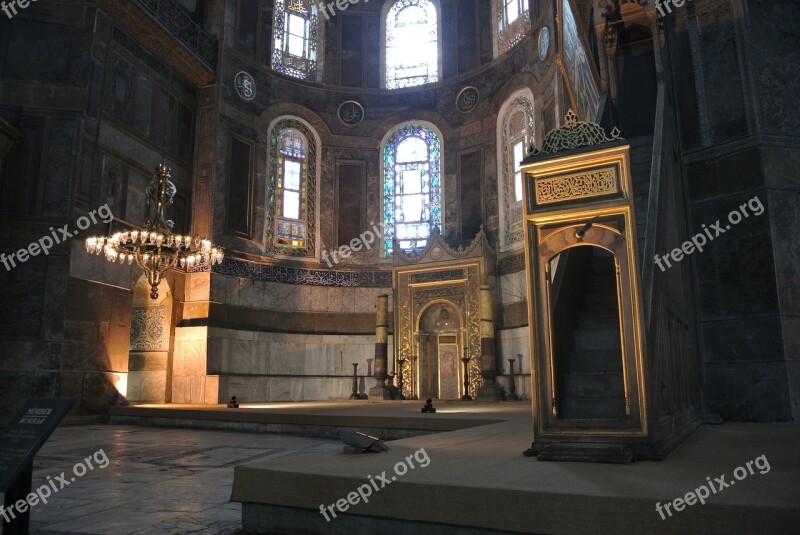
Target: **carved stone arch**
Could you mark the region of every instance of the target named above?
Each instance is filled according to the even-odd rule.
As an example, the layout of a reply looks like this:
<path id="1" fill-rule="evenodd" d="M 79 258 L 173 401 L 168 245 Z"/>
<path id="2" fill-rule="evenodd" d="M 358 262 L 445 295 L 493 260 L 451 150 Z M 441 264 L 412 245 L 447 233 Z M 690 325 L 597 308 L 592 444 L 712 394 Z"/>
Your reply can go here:
<path id="1" fill-rule="evenodd" d="M 528 2 L 523 2 L 529 9 L 524 10 L 516 20 L 512 21 L 507 25 L 503 26 L 503 5 L 506 0 L 492 0 L 492 5 L 490 27 L 492 28 L 493 48 L 494 57 L 497 58 L 512 49 L 529 35 L 532 30 L 532 23 L 530 13 L 530 8 Z"/>
<path id="2" fill-rule="evenodd" d="M 259 117 L 261 128 L 260 128 L 266 138 L 270 127 L 279 118 L 285 116 L 291 116 L 296 117 L 305 122 L 314 133 L 319 143 L 326 142 L 333 135 L 328 125 L 316 112 L 305 106 L 291 102 L 281 102 L 269 105 Z"/>
<path id="3" fill-rule="evenodd" d="M 497 177 L 499 220 L 499 248 L 502 250 L 512 248 L 514 244 L 521 245 L 522 235 L 522 203 L 513 198 L 511 167 L 513 163 L 508 152 L 509 139 L 508 134 L 509 122 L 513 113 L 520 112 L 530 115 L 524 117 L 528 138 L 525 146 L 536 141 L 535 103 L 532 91 L 528 88 L 524 87 L 512 93 L 501 106 L 497 115 L 496 130 L 497 164 Z"/>
<path id="4" fill-rule="evenodd" d="M 380 87 L 386 90 L 386 66 L 387 62 L 386 53 L 386 33 L 387 18 L 390 11 L 399 0 L 389 0 L 385 1 L 381 9 L 380 22 L 380 39 L 379 43 L 380 49 Z M 443 53 L 442 30 L 442 9 L 440 0 L 425 0 L 432 4 L 436 12 L 437 22 L 436 20 L 437 28 L 438 82 L 443 79 Z"/>
<path id="5" fill-rule="evenodd" d="M 267 162 L 265 182 L 266 194 L 266 213 L 264 228 L 264 250 L 274 254 L 300 260 L 315 261 L 319 258 L 320 250 L 319 217 L 318 205 L 320 182 L 322 144 L 318 132 L 303 118 L 290 115 L 282 115 L 273 119 L 266 130 Z M 277 185 L 277 149 L 272 140 L 278 130 L 287 127 L 297 130 L 305 137 L 308 144 L 308 161 L 306 198 L 305 198 L 307 214 L 306 219 L 305 239 L 302 247 L 290 247 L 276 244 L 274 238 L 278 224 L 275 203 L 269 201 L 275 196 Z"/>
<path id="6" fill-rule="evenodd" d="M 440 187 L 438 192 L 440 216 L 440 231 L 444 231 L 447 225 L 446 206 L 447 199 L 445 193 L 446 186 L 445 155 L 445 139 L 442 132 L 435 124 L 425 120 L 409 120 L 395 124 L 387 129 L 379 145 L 379 157 L 380 165 L 379 169 L 380 197 L 380 203 L 382 218 L 385 214 L 385 208 L 386 200 L 385 196 L 386 164 L 383 155 L 388 143 L 393 136 L 402 129 L 413 125 L 422 127 L 428 130 L 438 137 L 439 153 L 438 171 L 440 182 Z M 383 217 L 384 225 L 382 229 L 381 244 L 381 254 L 384 255 L 389 249 L 386 245 L 386 240 L 384 234 L 386 230 L 386 221 Z"/>
<path id="7" fill-rule="evenodd" d="M 277 33 L 284 28 L 284 21 L 278 19 L 287 7 L 288 0 L 281 0 L 280 5 L 275 5 L 273 10 L 272 31 L 270 42 L 272 62 L 271 67 L 277 72 L 303 80 L 314 82 L 322 82 L 324 70 L 325 48 L 325 18 L 319 12 L 319 4 L 311 0 L 293 0 L 289 3 L 294 4 L 293 11 L 298 8 L 302 11 L 307 12 L 307 16 L 311 25 L 310 30 L 313 43 L 314 57 L 311 63 L 312 71 L 307 73 L 308 77 L 298 76 L 296 72 L 292 74 L 285 72 L 287 67 L 291 70 L 299 69 L 299 65 L 307 65 L 306 60 L 297 57 L 284 63 L 280 61 L 281 54 L 276 50 Z"/>
<path id="8" fill-rule="evenodd" d="M 441 136 L 442 141 L 458 137 L 458 131 L 450 126 L 449 122 L 441 115 L 432 111 L 408 109 L 400 112 L 394 113 L 379 122 L 376 126 L 370 133 L 370 137 L 379 141 L 378 148 L 382 148 L 384 143 L 392 131 L 403 124 L 412 123 L 412 122 L 430 126 L 434 130 Z"/>

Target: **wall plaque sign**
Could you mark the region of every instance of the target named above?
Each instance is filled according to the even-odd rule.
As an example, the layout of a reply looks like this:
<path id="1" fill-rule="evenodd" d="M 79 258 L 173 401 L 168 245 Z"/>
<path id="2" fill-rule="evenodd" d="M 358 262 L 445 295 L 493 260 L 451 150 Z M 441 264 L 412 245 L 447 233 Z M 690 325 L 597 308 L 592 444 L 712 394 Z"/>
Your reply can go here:
<path id="1" fill-rule="evenodd" d="M 456 100 L 456 106 L 459 112 L 464 113 L 468 113 L 476 108 L 480 100 L 480 92 L 475 86 L 467 86 L 460 91 Z"/>
<path id="2" fill-rule="evenodd" d="M 75 403 L 76 399 L 31 399 L 24 404 L 0 433 L 0 492 L 7 492 L 20 476 L 31 462 L 35 455 L 68 412 Z"/>
<path id="3" fill-rule="evenodd" d="M 250 102 L 254 100 L 256 96 L 256 84 L 254 78 L 248 72 L 240 71 L 234 76 L 234 85 L 237 96 L 242 100 L 246 102 Z"/>
<path id="4" fill-rule="evenodd" d="M 339 106 L 337 114 L 339 119 L 344 125 L 352 127 L 360 124 L 364 119 L 365 115 L 365 111 L 363 107 L 358 101 L 349 100 L 344 102 Z"/>
<path id="5" fill-rule="evenodd" d="M 549 53 L 551 39 L 549 27 L 545 26 L 539 31 L 538 44 L 539 60 L 544 61 Z"/>

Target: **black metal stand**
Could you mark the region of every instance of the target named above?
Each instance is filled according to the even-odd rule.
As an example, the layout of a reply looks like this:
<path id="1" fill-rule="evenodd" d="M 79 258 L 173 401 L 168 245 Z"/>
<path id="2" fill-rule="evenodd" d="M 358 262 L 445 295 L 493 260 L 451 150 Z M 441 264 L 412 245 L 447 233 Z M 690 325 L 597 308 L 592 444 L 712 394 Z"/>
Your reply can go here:
<path id="1" fill-rule="evenodd" d="M 362 399 L 358 392 L 358 378 L 357 373 L 358 363 L 353 363 L 354 370 L 353 372 L 353 376 L 352 393 L 349 399 L 352 400 L 358 400 Z"/>
<path id="2" fill-rule="evenodd" d="M 0 532 L 4 535 L 26 535 L 29 533 L 30 511 L 30 506 L 26 507 L 25 512 L 20 512 L 15 508 L 11 510 L 12 506 L 18 501 L 24 501 L 30 493 L 32 485 L 32 462 L 29 462 L 14 484 L 8 490 L 4 496 L 4 513 L 10 517 L 13 515 L 10 522 L 6 522 L 5 518 L 0 515 Z"/>
<path id="3" fill-rule="evenodd" d="M 470 383 L 469 378 L 469 368 L 468 364 L 470 360 L 470 358 L 466 356 L 461 359 L 464 365 L 464 395 L 460 398 L 463 400 L 468 400 L 470 401 L 474 399 L 470 396 L 469 391 L 469 387 Z"/>
<path id="4" fill-rule="evenodd" d="M 510 366 L 509 391 L 509 399 L 513 401 L 518 401 L 519 399 L 516 390 L 515 376 L 514 367 L 515 359 L 508 359 Z"/>
<path id="5" fill-rule="evenodd" d="M 417 364 L 419 357 L 415 356 L 416 357 L 412 357 L 411 380 L 411 395 L 409 399 L 416 400 L 420 398 L 416 394 L 416 382 L 418 378 L 416 374 Z"/>
<path id="6" fill-rule="evenodd" d="M 403 374 L 404 366 L 406 362 L 406 359 L 399 359 L 398 362 L 399 370 L 398 377 L 399 399 L 404 400 L 406 399 L 403 392 Z"/>

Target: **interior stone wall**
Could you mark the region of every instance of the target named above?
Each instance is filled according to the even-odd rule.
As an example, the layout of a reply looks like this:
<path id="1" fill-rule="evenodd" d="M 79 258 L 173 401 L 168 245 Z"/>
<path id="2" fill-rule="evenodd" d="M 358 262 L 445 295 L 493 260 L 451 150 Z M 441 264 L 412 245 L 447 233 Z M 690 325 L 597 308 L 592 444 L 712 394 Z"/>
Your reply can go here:
<path id="1" fill-rule="evenodd" d="M 128 360 L 128 380 L 127 399 L 133 403 L 163 403 L 168 400 L 168 394 L 170 383 L 170 358 L 172 354 L 173 294 L 168 282 L 163 280 L 159 285 L 157 299 L 152 299 L 150 295 L 151 289 L 146 277 L 143 273 L 136 283 L 133 290 L 130 317 L 130 332 Z"/>
<path id="2" fill-rule="evenodd" d="M 320 82 L 299 82 L 270 71 L 272 2 L 258 2 L 257 20 L 238 17 L 238 1 L 210 2 L 203 19 L 223 44 L 215 84 L 198 89 L 176 74 L 169 87 L 176 100 L 166 150 L 181 196 L 174 216 L 180 226 L 211 229 L 212 237 L 239 261 L 289 270 L 303 269 L 318 282 L 311 284 L 231 275 L 225 265 L 205 282 L 178 273 L 167 280 L 175 292 L 175 349 L 169 393 L 175 401 L 208 402 L 239 394 L 244 399 L 309 399 L 350 395 L 348 357 L 336 356 L 336 347 L 360 361 L 360 374 L 374 353 L 374 297 L 390 289 L 389 264 L 373 252 L 353 256 L 331 270 L 318 259 L 301 263 L 266 254 L 263 243 L 266 197 L 268 124 L 286 114 L 305 119 L 321 138 L 320 198 L 320 246 L 336 248 L 335 163 L 344 159 L 366 164 L 365 224 L 380 218 L 380 142 L 393 125 L 419 119 L 436 124 L 444 138 L 445 235 L 461 239 L 460 155 L 480 153 L 482 220 L 491 239 L 498 232 L 496 118 L 505 99 L 520 87 L 530 87 L 537 99 L 538 133 L 557 127 L 563 115 L 563 91 L 552 51 L 544 63 L 535 58 L 535 34 L 495 61 L 491 56 L 491 24 L 486 0 L 442 1 L 445 69 L 440 84 L 390 93 L 380 90 L 374 73 L 380 64 L 374 34 L 383 2 L 361 2 L 325 26 Z M 694 257 L 707 408 L 733 420 L 786 420 L 800 416 L 800 301 L 795 286 L 800 250 L 795 232 L 799 189 L 797 85 L 786 82 L 797 69 L 797 3 L 786 0 L 695 0 L 676 13 L 670 43 L 683 146 L 676 158 L 686 164 L 690 231 L 759 194 L 768 211 L 715 243 L 714 249 Z M 0 115 L 25 135 L 9 152 L 0 190 L 0 252 L 11 253 L 106 202 L 118 217 L 138 222 L 151 167 L 160 161 L 169 59 L 145 48 L 88 0 L 65 2 L 40 0 L 10 20 L 0 16 Z M 79 238 L 10 272 L 0 267 L 0 283 L 4 290 L 0 312 L 0 423 L 27 395 L 67 395 L 79 398 L 75 414 L 100 415 L 124 393 L 127 378 L 131 291 L 138 273 L 87 255 Z M 524 266 L 518 252 L 506 251 L 498 262 L 498 356 L 505 371 L 508 359 L 523 353 L 523 373 L 529 372 Z M 253 143 L 253 236 L 232 236 L 225 230 L 227 146 L 233 134 Z M 231 80 L 240 69 L 253 74 L 259 98 L 248 104 L 235 97 Z M 362 125 L 350 129 L 335 118 L 340 103 L 353 98 L 368 112 Z M 214 182 L 207 213 L 188 213 L 187 206 L 201 179 Z M 479 88 L 482 102 L 466 115 L 455 110 L 456 95 L 467 84 Z M 552 1 L 531 0 L 535 30 L 545 22 L 557 36 Z M 362 35 L 362 49 L 340 47 L 351 30 Z M 195 160 L 199 134 L 215 151 Z M 236 25 L 242 20 L 253 28 L 252 35 Z M 198 106 L 209 112 L 200 126 Z M 308 352 L 308 368 L 295 358 Z M 86 232 L 106 233 L 108 226 Z"/>
<path id="3" fill-rule="evenodd" d="M 33 9 L 22 10 L 12 19 L 0 17 L 0 115 L 24 136 L 10 149 L 0 181 L 0 252 L 9 255 L 52 233 L 51 229 L 74 221 L 80 214 L 72 204 L 80 165 L 76 157 L 84 126 L 82 117 L 86 109 L 85 96 L 91 73 L 90 61 L 94 8 L 83 1 L 67 4 L 43 0 Z M 45 255 L 40 254 L 11 269 L 0 268 L 0 287 L 4 289 L 0 312 L 0 424 L 29 397 L 75 396 L 79 401 L 71 414 L 100 414 L 116 396 L 114 385 L 121 380 L 114 373 L 125 371 L 117 359 L 120 338 L 124 338 L 124 296 L 111 289 L 80 285 L 70 274 L 70 244 L 68 239 Z"/>
<path id="4" fill-rule="evenodd" d="M 205 326 L 179 327 L 175 328 L 174 351 L 171 373 L 172 382 L 171 387 L 172 393 L 171 402 L 176 403 L 211 404 L 225 402 L 226 398 L 219 396 L 219 376 L 209 372 L 209 354 L 208 349 L 210 344 L 208 334 L 209 328 Z"/>
<path id="5" fill-rule="evenodd" d="M 359 392 L 365 393 L 375 384 L 370 373 L 375 350 L 375 335 L 325 335 L 243 331 L 230 329 L 210 328 L 208 333 L 209 341 L 208 369 L 210 374 L 219 375 L 219 389 L 220 401 L 235 395 L 242 402 L 285 401 L 303 401 L 348 398 L 352 391 L 353 363 L 358 363 Z"/>
<path id="6" fill-rule="evenodd" d="M 510 377 L 510 364 L 508 359 L 514 359 L 514 371 L 516 378 L 516 393 L 522 399 L 531 399 L 532 386 L 531 365 L 529 341 L 529 330 L 527 326 L 505 329 L 497 331 L 497 339 L 499 362 L 498 372 L 502 374 L 498 379 L 498 383 L 508 392 L 508 385 Z"/>
<path id="7" fill-rule="evenodd" d="M 785 230 L 797 225 L 797 156 L 800 121 L 795 105 L 797 85 L 782 82 L 782 73 L 796 70 L 800 64 L 796 49 L 785 44 L 798 39 L 798 30 L 788 22 L 798 16 L 798 3 L 785 1 L 729 0 L 718 2 L 699 0 L 678 13 L 670 36 L 686 165 L 692 228 L 726 219 L 729 212 L 758 195 L 766 211 L 759 217 L 752 216 L 720 237 L 704 253 L 691 256 L 697 273 L 699 328 L 704 361 L 704 383 L 708 410 L 733 420 L 781 421 L 796 419 L 800 413 L 798 373 L 799 346 L 795 337 L 798 309 L 793 290 L 797 276 L 798 236 Z"/>

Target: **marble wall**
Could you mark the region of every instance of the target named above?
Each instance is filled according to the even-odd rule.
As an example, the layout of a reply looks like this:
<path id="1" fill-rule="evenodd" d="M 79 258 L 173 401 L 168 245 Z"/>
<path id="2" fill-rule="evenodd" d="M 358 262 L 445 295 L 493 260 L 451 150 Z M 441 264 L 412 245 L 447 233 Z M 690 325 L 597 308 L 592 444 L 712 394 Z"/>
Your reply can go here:
<path id="1" fill-rule="evenodd" d="M 215 328 L 208 328 L 208 373 L 219 376 L 219 391 L 220 401 L 234 395 L 244 402 L 320 400 L 348 398 L 352 391 L 353 363 L 358 363 L 359 391 L 364 393 L 375 384 L 370 374 L 375 348 L 374 335 L 322 335 L 257 332 Z"/>
<path id="2" fill-rule="evenodd" d="M 219 376 L 209 373 L 208 358 L 209 341 L 208 336 L 209 327 L 179 327 L 175 329 L 174 350 L 172 368 L 171 395 L 171 402 L 176 403 L 215 404 L 226 400 L 219 395 Z"/>
<path id="3" fill-rule="evenodd" d="M 695 10 L 685 10 L 677 17 L 674 31 L 669 35 L 673 53 L 673 76 L 680 82 L 677 86 L 690 211 L 689 232 L 718 219 L 725 221 L 730 211 L 758 195 L 766 212 L 737 225 L 718 239 L 702 254 L 693 255 L 698 301 L 698 327 L 704 363 L 704 390 L 707 409 L 731 420 L 784 421 L 800 418 L 800 388 L 799 375 L 800 345 L 795 334 L 800 301 L 796 297 L 798 238 L 796 231 L 798 190 L 798 136 L 800 119 L 796 109 L 797 84 L 787 83 L 783 73 L 795 72 L 800 64 L 795 49 L 786 45 L 798 40 L 798 28 L 790 23 L 800 14 L 797 2 L 777 0 L 697 0 Z"/>
<path id="4" fill-rule="evenodd" d="M 516 389 L 518 396 L 524 399 L 531 399 L 531 364 L 529 344 L 529 331 L 527 326 L 516 328 L 500 330 L 497 334 L 498 354 L 498 360 L 500 365 L 498 369 L 502 376 L 498 378 L 498 383 L 508 392 L 508 385 L 510 369 L 509 359 L 514 358 L 514 371 L 516 378 Z"/>
<path id="5" fill-rule="evenodd" d="M 374 314 L 377 295 L 391 293 L 391 288 L 349 288 L 286 284 L 213 274 L 211 286 L 211 302 L 257 309 L 278 310 L 285 312 L 323 312 L 351 314 L 367 313 Z"/>

